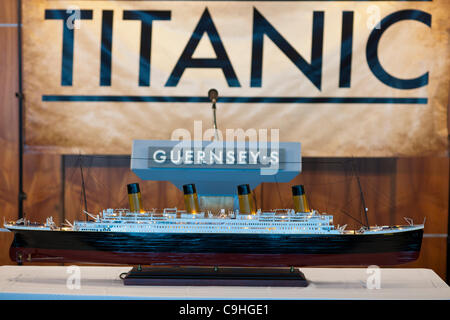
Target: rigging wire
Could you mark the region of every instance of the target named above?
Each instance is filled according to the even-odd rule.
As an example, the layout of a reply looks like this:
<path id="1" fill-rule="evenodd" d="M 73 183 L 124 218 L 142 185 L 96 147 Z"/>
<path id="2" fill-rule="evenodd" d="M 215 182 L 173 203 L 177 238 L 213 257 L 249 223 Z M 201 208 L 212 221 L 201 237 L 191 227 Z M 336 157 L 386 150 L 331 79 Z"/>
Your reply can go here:
<path id="1" fill-rule="evenodd" d="M 341 209 L 339 209 L 341 213 L 343 213 L 360 224 L 363 225 L 364 225 L 361 221 L 351 215 L 345 211 Z"/>

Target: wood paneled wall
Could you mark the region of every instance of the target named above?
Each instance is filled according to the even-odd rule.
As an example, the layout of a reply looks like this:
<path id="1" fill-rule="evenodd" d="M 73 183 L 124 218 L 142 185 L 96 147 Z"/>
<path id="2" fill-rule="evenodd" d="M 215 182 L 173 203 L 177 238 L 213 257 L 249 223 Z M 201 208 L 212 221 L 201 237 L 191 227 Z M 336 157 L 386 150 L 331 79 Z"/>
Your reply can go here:
<path id="1" fill-rule="evenodd" d="M 303 172 L 289 184 L 261 184 L 255 191 L 258 206 L 267 209 L 291 206 L 290 185 L 295 184 L 304 184 L 312 206 L 316 209 L 334 214 L 336 224 L 347 224 L 351 227 L 360 227 L 354 219 L 361 219 L 361 204 L 357 184 L 350 165 L 353 160 L 359 172 L 369 212 L 369 223 L 381 225 L 404 223 L 403 217 L 410 217 L 419 223 L 426 219 L 425 234 L 420 259 L 406 266 L 434 269 L 444 280 L 446 276 L 446 266 L 449 190 L 449 157 L 405 158 L 398 159 L 382 158 L 346 159 L 304 159 Z M 18 89 L 17 28 L 17 0 L 1 0 L 0 6 L 0 123 L 0 219 L 16 220 L 18 200 L 18 103 L 15 93 Z M 24 164 L 24 189 L 27 194 L 25 212 L 28 219 L 41 221 L 51 214 L 58 222 L 82 218 L 81 182 L 78 157 L 25 153 Z M 88 208 L 92 213 L 108 207 L 127 207 L 126 183 L 138 181 L 141 185 L 144 203 L 147 208 L 183 206 L 182 193 L 170 183 L 141 181 L 129 170 L 129 157 L 83 156 L 81 160 L 83 164 L 87 194 Z M 7 254 L 12 239 L 11 234 L 0 232 L 0 264 L 12 264 Z"/>
<path id="2" fill-rule="evenodd" d="M 0 24 L 5 25 L 0 28 L 0 209 L 1 223 L 3 223 L 3 216 L 7 219 L 11 219 L 17 216 L 18 169 L 17 162 L 18 153 L 17 149 L 18 141 L 18 132 L 17 128 L 18 120 L 18 103 L 15 94 L 18 89 L 18 77 L 17 72 L 18 68 L 17 49 L 17 28 L 13 25 L 17 23 L 17 10 L 15 1 L 8 0 L 6 1 L 0 1 Z M 7 255 L 8 244 L 11 242 L 12 238 L 11 234 L 0 232 L 0 263 L 4 264 L 11 263 Z"/>

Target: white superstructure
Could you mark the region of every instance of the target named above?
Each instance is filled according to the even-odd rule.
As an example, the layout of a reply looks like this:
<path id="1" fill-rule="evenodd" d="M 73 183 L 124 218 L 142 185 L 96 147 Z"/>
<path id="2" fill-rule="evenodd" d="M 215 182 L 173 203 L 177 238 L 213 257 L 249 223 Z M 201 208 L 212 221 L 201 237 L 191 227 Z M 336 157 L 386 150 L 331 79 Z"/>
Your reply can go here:
<path id="1" fill-rule="evenodd" d="M 397 226 L 373 226 L 356 230 L 346 230 L 346 225 L 339 227 L 333 226 L 333 216 L 313 210 L 309 212 L 296 212 L 292 209 L 281 209 L 265 212 L 259 210 L 254 214 L 240 214 L 238 210 L 226 213 L 222 209 L 220 215 L 214 215 L 210 212 L 206 213 L 202 212 L 194 214 L 175 208 L 167 208 L 162 211 L 131 212 L 127 209 L 107 209 L 95 216 L 89 213 L 85 212 L 92 220 L 86 221 L 74 221 L 73 224 L 66 221 L 65 226 L 61 227 L 56 226 L 51 216 L 47 218 L 45 224 L 32 223 L 25 219 L 3 224 L 7 229 L 12 230 L 68 231 L 84 232 L 165 233 L 211 233 L 284 234 L 304 234 L 308 235 L 325 234 L 368 234 L 391 233 L 424 228 L 424 224 L 414 225 L 411 219 L 405 218 L 409 225 Z"/>
<path id="2" fill-rule="evenodd" d="M 305 213 L 296 213 L 291 209 L 286 209 L 263 212 L 259 210 L 254 215 L 242 214 L 237 211 L 231 211 L 226 214 L 223 209 L 220 215 L 212 215 L 209 211 L 206 215 L 204 212 L 193 214 L 174 208 L 167 208 L 160 212 L 154 211 L 138 213 L 129 211 L 125 209 L 108 209 L 96 216 L 91 216 L 95 221 L 76 221 L 73 225 L 73 231 L 122 232 L 151 232 L 184 233 L 258 233 L 297 234 L 301 233 L 310 234 L 321 234 L 340 233 L 334 228 L 332 215 L 320 214 L 316 211 Z"/>

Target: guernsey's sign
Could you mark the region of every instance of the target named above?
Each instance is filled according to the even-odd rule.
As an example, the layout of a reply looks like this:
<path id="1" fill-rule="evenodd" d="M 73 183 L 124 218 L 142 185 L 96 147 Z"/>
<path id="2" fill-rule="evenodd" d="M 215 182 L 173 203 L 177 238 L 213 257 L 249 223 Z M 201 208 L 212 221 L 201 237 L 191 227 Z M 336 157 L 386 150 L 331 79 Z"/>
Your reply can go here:
<path id="1" fill-rule="evenodd" d="M 236 191 L 236 186 L 240 184 L 249 184 L 252 190 L 263 182 L 289 182 L 301 172 L 301 150 L 300 143 L 290 142 L 268 143 L 261 141 L 254 143 L 224 143 L 216 141 L 186 140 L 177 141 L 169 140 L 134 140 L 131 159 L 131 170 L 140 178 L 144 180 L 161 181 L 170 181 L 181 190 L 187 182 L 194 183 L 199 190 L 203 190 L 200 194 L 234 195 Z"/>
<path id="2" fill-rule="evenodd" d="M 211 123 L 211 111 L 207 96 L 208 89 L 215 88 L 219 91 L 217 110 L 219 129 L 234 128 L 262 130 L 279 129 L 280 141 L 302 142 L 303 156 L 387 156 L 432 154 L 443 153 L 447 146 L 447 112 L 450 64 L 448 35 L 450 3 L 444 0 L 423 1 L 178 1 L 65 1 L 23 0 L 23 48 L 26 119 L 26 143 L 29 148 L 65 153 L 130 154 L 132 139 L 170 139 L 173 130 L 183 128 L 193 131 L 194 120 L 202 120 L 204 128 Z"/>

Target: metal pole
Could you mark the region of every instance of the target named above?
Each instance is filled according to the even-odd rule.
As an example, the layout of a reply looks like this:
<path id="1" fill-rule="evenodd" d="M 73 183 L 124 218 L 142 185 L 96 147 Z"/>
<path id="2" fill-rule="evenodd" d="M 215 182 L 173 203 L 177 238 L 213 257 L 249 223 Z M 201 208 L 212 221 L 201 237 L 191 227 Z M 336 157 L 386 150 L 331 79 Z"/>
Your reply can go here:
<path id="1" fill-rule="evenodd" d="M 448 209 L 448 215 L 447 242 L 446 263 L 446 281 L 450 286 L 450 240 L 448 235 L 450 231 L 450 133 L 448 136 L 448 144 L 447 159 L 449 167 L 449 193 L 447 201 Z M 450 97 L 449 95 L 449 100 L 447 106 L 447 124 L 449 131 L 450 129 Z M 450 84 L 449 86 L 449 92 L 450 90 Z"/>
<path id="2" fill-rule="evenodd" d="M 449 197 L 447 202 L 448 204 L 448 219 L 447 238 L 447 247 L 446 275 L 446 281 L 449 286 L 450 284 L 450 242 L 448 234 L 450 230 L 450 159 L 448 155 L 449 171 Z M 448 137 L 450 144 L 450 134 Z"/>
<path id="3" fill-rule="evenodd" d="M 213 119 L 214 135 L 214 140 L 217 141 L 219 140 L 218 133 L 217 123 L 216 118 L 216 104 L 214 101 L 212 105 L 213 115 Z"/>
<path id="4" fill-rule="evenodd" d="M 22 83 L 22 10 L 21 12 L 22 5 L 22 1 L 18 0 L 18 5 L 17 9 L 18 17 L 18 71 L 18 92 L 16 92 L 16 96 L 18 99 L 19 106 L 18 104 L 18 124 L 19 136 L 18 141 L 19 173 L 18 177 L 19 181 L 18 192 L 18 219 L 22 218 L 24 215 L 23 209 L 24 205 L 24 200 L 26 199 L 26 195 L 23 189 L 23 160 L 24 138 L 23 117 L 24 113 L 23 102 L 24 99 Z"/>

